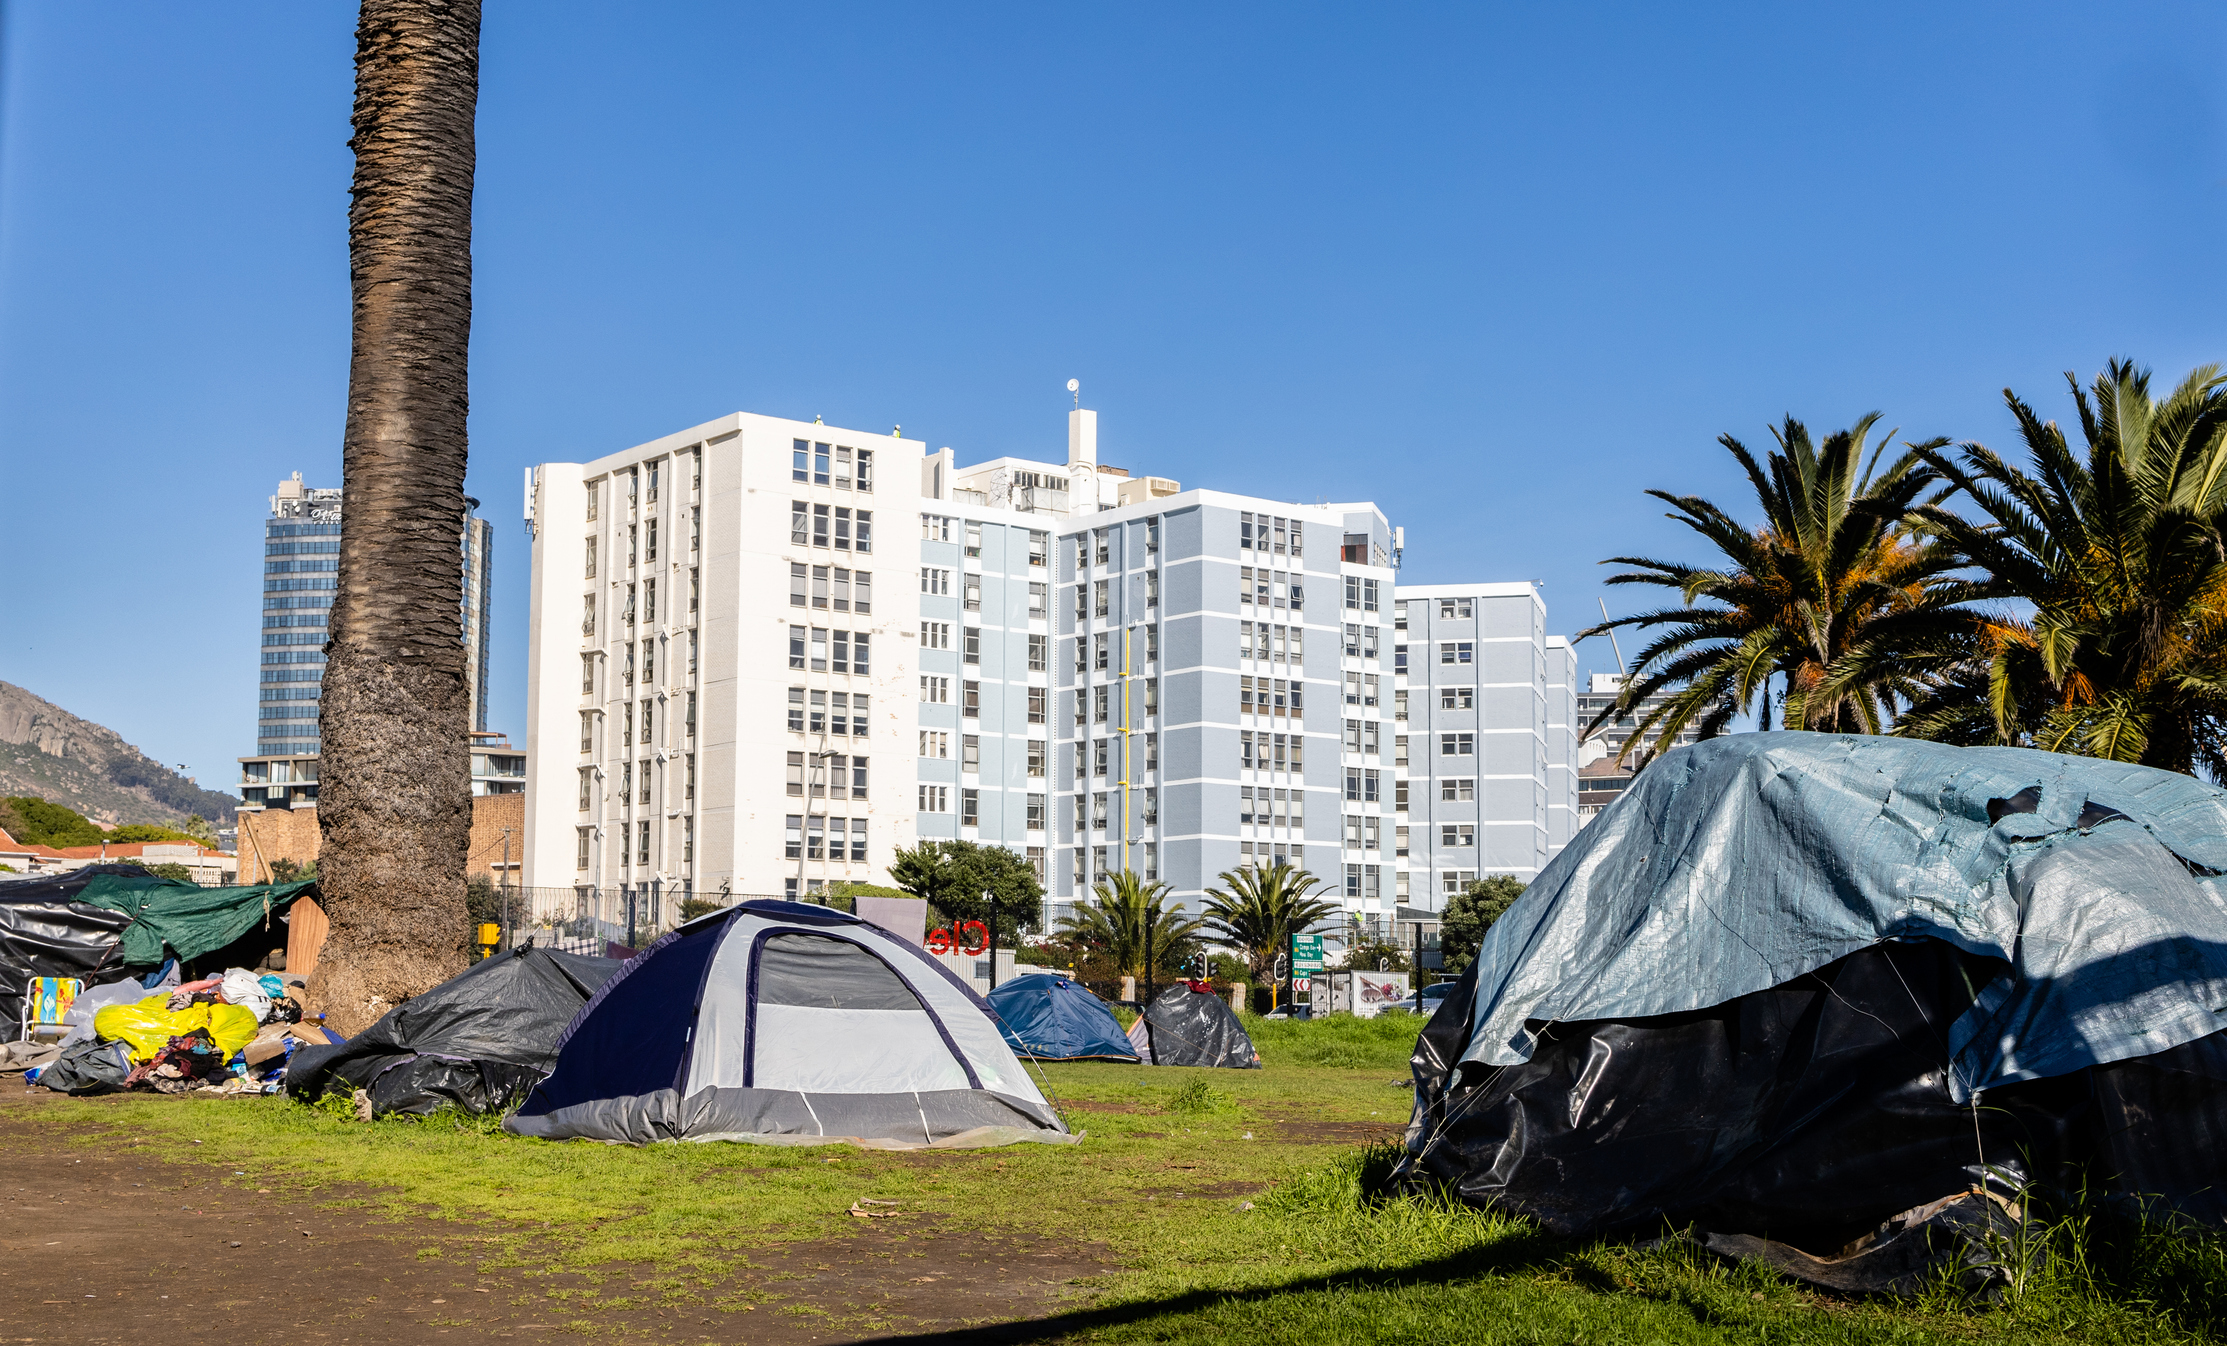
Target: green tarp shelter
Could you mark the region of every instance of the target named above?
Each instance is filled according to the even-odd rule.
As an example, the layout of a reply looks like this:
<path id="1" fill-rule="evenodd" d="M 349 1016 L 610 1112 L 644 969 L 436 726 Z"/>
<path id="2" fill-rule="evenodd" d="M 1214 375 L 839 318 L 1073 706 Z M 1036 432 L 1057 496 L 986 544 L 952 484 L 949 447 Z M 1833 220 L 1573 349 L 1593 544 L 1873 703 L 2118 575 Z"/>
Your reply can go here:
<path id="1" fill-rule="evenodd" d="M 316 880 L 257 886 L 205 888 L 192 883 L 149 875 L 102 874 L 90 880 L 75 901 L 129 915 L 133 922 L 121 934 L 122 962 L 132 966 L 158 965 L 166 958 L 165 946 L 183 962 L 227 946 L 265 920 L 275 920 L 297 898 L 316 887 Z"/>

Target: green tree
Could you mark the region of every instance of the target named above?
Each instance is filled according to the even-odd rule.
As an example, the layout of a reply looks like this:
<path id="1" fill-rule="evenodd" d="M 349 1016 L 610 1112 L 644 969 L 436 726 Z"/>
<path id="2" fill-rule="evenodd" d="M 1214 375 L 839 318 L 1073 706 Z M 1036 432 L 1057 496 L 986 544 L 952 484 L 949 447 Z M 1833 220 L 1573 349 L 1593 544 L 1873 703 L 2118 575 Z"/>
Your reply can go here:
<path id="1" fill-rule="evenodd" d="M 2076 452 L 2055 422 L 2044 422 L 2008 388 L 2003 393 L 2027 450 L 2031 473 L 1976 443 L 1926 452 L 1927 461 L 1978 511 L 1977 519 L 1933 505 L 1917 513 L 1958 556 L 1982 573 L 1977 594 L 2006 604 L 1985 613 L 1964 665 L 1913 708 L 1896 732 L 1947 741 L 2021 744 L 2227 779 L 2227 379 L 2215 365 L 2197 368 L 2162 401 L 2151 398 L 2149 371 L 2114 359 L 2086 391 L 2067 373 L 2084 443 Z"/>
<path id="2" fill-rule="evenodd" d="M 855 914 L 857 910 L 856 901 L 859 897 L 880 897 L 909 898 L 915 896 L 899 888 L 860 881 L 842 880 L 830 884 L 826 896 L 829 905 Z"/>
<path id="3" fill-rule="evenodd" d="M 99 826 L 70 808 L 35 796 L 12 796 L 4 800 L 8 816 L 0 821 L 0 825 L 19 842 L 59 849 L 100 844 L 107 836 Z"/>
<path id="4" fill-rule="evenodd" d="M 1001 947 L 1014 948 L 1023 932 L 1040 929 L 1043 887 L 1024 857 L 1007 848 L 963 840 L 926 840 L 911 848 L 899 850 L 889 872 L 894 883 L 907 895 L 927 899 L 935 925 L 990 919 L 990 909 L 982 894 L 990 893 L 998 902 L 998 934 Z"/>
<path id="5" fill-rule="evenodd" d="M 723 909 L 723 905 L 716 897 L 696 896 L 682 898 L 678 908 L 679 921 L 684 924 Z"/>
<path id="6" fill-rule="evenodd" d="M 1363 935 L 1350 943 L 1342 963 L 1344 970 L 1406 972 L 1411 970 L 1410 951 L 1393 940 L 1375 935 Z"/>
<path id="7" fill-rule="evenodd" d="M 116 843 L 145 843 L 178 842 L 200 845 L 208 845 L 202 836 L 173 827 L 149 824 L 125 824 L 109 830 L 105 840 Z"/>
<path id="8" fill-rule="evenodd" d="M 1496 875 L 1472 882 L 1449 900 L 1442 914 L 1440 944 L 1446 975 L 1451 976 L 1465 970 L 1474 959 L 1486 930 L 1507 911 L 1528 886 L 1512 876 Z"/>
<path id="9" fill-rule="evenodd" d="M 458 547 L 466 506 L 468 354 L 472 312 L 472 225 L 480 0 L 362 0 L 358 23 L 349 247 L 353 344 L 342 448 L 343 517 L 321 705 L 321 862 L 329 933 L 308 993 L 342 1033 L 357 1034 L 393 1006 L 465 969 L 468 953 L 465 883 L 471 812 L 466 673 Z"/>
<path id="10" fill-rule="evenodd" d="M 1271 979 L 1276 956 L 1288 952 L 1291 938 L 1339 912 L 1338 903 L 1315 895 L 1321 882 L 1315 876 L 1284 861 L 1265 867 L 1244 866 L 1218 875 L 1222 887 L 1206 889 L 1204 925 L 1217 939 L 1241 951 L 1251 981 L 1264 984 Z"/>
<path id="11" fill-rule="evenodd" d="M 1115 975 L 1173 981 L 1181 976 L 1181 965 L 1192 954 L 1204 921 L 1166 903 L 1168 884 L 1144 880 L 1132 870 L 1124 870 L 1094 885 L 1092 899 L 1076 906 L 1074 914 L 1060 919 L 1060 933 L 1073 945 L 1102 954 L 1111 964 Z"/>
<path id="12" fill-rule="evenodd" d="M 193 871 L 188 867 L 174 861 L 154 864 L 143 864 L 139 866 L 155 877 L 181 882 L 193 883 Z"/>
<path id="13" fill-rule="evenodd" d="M 317 879 L 317 862 L 313 860 L 303 864 L 290 859 L 280 858 L 270 862 L 271 883 L 289 883 Z"/>
<path id="14" fill-rule="evenodd" d="M 1655 585 L 1678 591 L 1679 604 L 1606 622 L 1580 633 L 1576 640 L 1626 626 L 1657 634 L 1639 654 L 1617 700 L 1586 727 L 1627 716 L 1659 691 L 1672 694 L 1640 716 L 1623 752 L 1664 752 L 1690 724 L 1705 738 L 1720 734 L 1743 711 L 1772 728 L 1776 690 L 1778 719 L 1787 728 L 1856 733 L 1884 733 L 1897 711 L 1928 691 L 1928 674 L 1952 666 L 1979 622 L 1976 614 L 1955 605 L 1971 596 L 1971 586 L 1955 574 L 1961 558 L 1908 524 L 1911 509 L 1936 481 L 1922 455 L 1946 441 L 1928 441 L 1878 471 L 1886 439 L 1864 456 L 1876 413 L 1814 445 L 1806 426 L 1790 417 L 1772 432 L 1779 446 L 1761 462 L 1729 433 L 1719 439 L 1744 470 L 1765 517 L 1753 530 L 1704 498 L 1648 491 L 1675 507 L 1670 516 L 1714 543 L 1721 557 L 1702 566 L 1638 557 L 1611 558 L 1639 569 L 1611 576 L 1606 583 Z"/>

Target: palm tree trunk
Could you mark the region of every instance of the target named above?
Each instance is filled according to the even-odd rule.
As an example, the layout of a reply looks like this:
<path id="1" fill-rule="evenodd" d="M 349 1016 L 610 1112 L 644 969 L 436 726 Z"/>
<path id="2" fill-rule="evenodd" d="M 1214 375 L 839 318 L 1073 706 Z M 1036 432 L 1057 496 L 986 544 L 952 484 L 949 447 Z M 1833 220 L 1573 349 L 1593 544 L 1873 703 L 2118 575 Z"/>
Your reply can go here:
<path id="1" fill-rule="evenodd" d="M 321 713 L 320 876 L 331 928 L 310 995 L 342 1032 L 357 1033 L 394 1005 L 463 970 L 467 957 L 465 869 L 470 823 L 466 656 L 462 642 L 460 530 L 465 511 L 467 365 L 471 302 L 471 228 L 480 11 L 478 0 L 363 0 L 359 16 L 350 246 L 353 336 L 343 470 L 343 525 Z"/>

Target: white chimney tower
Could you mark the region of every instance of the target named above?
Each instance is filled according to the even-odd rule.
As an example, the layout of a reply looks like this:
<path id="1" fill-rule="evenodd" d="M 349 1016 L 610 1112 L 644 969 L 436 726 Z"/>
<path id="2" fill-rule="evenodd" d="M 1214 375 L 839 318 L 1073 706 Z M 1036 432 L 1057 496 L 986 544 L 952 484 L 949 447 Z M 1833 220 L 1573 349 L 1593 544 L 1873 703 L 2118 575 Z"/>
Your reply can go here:
<path id="1" fill-rule="evenodd" d="M 1070 514 L 1095 513 L 1099 504 L 1096 470 L 1097 462 L 1097 431 L 1095 410 L 1077 408 L 1070 412 L 1068 463 L 1070 478 Z"/>

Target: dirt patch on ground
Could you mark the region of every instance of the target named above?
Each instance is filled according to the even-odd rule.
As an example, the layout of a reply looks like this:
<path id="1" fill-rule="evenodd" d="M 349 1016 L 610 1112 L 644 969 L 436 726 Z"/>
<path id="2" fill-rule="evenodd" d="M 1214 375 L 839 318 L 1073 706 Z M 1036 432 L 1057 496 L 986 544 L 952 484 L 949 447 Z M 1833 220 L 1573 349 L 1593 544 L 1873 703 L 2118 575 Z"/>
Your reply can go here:
<path id="1" fill-rule="evenodd" d="M 377 1191 L 302 1193 L 225 1185 L 234 1174 L 213 1165 L 165 1162 L 127 1143 L 92 1150 L 56 1141 L 58 1130 L 100 1118 L 101 1103 L 22 1089 L 11 1081 L 0 1089 L 0 1256 L 9 1266 L 9 1294 L 0 1301 L 0 1342 L 143 1343 L 218 1323 L 226 1337 L 398 1346 L 450 1337 L 549 1340 L 582 1330 L 694 1342 L 835 1343 L 922 1332 L 963 1332 L 973 1324 L 1040 1316 L 1076 1306 L 1082 1293 L 1071 1282 L 1114 1269 L 1104 1246 L 1060 1242 L 1031 1233 L 997 1234 L 942 1229 L 926 1215 L 863 1222 L 854 1236 L 752 1249 L 713 1285 L 682 1284 L 652 1268 L 603 1267 L 593 1276 L 522 1276 L 514 1269 L 481 1270 L 465 1249 L 493 1232 L 412 1215 Z M 227 1106 L 224 1102 L 181 1099 L 178 1106 Z M 371 1203 L 330 1209 L 335 1199 Z"/>
<path id="2" fill-rule="evenodd" d="M 1280 1142 L 1306 1144 L 1370 1144 L 1398 1140 L 1404 1133 L 1408 1117 L 1404 1115 L 1382 1121 L 1324 1121 L 1298 1117 L 1269 1117 L 1267 1125 L 1274 1139 Z"/>

